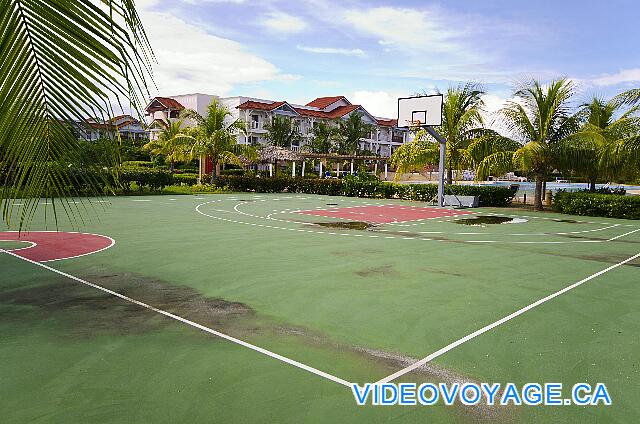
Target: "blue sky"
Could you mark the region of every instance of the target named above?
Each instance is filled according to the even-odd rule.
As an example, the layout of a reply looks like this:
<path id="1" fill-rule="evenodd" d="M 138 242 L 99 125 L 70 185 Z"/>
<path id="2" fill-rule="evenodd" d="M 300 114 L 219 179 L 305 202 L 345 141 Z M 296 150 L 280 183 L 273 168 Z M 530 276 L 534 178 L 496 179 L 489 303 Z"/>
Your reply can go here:
<path id="1" fill-rule="evenodd" d="M 483 83 L 488 93 L 485 100 L 489 109 L 496 109 L 507 99 L 517 83 L 532 77 L 545 80 L 567 75 L 577 83 L 578 100 L 594 94 L 609 96 L 640 84 L 640 27 L 637 23 L 640 6 L 631 1 L 611 1 L 605 2 L 566 0 L 528 2 L 499 0 L 434 2 L 422 1 L 351 1 L 189 0 L 138 0 L 142 17 L 158 59 L 155 76 L 160 94 L 168 95 L 195 92 L 223 95 L 243 95 L 304 103 L 318 96 L 345 95 L 377 115 L 393 117 L 395 98 L 423 90 L 443 89 L 460 81 L 473 80 Z"/>

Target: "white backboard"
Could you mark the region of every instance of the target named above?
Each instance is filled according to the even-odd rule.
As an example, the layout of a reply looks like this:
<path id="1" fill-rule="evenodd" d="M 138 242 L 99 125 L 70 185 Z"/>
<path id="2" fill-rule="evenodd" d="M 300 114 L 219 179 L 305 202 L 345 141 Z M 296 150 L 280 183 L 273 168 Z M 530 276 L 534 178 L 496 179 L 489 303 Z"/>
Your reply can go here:
<path id="1" fill-rule="evenodd" d="M 420 126 L 438 126 L 442 124 L 442 116 L 443 94 L 437 94 L 435 95 L 428 95 L 400 98 L 398 100 L 398 127 L 404 128 L 411 127 L 416 125 L 416 121 L 420 121 Z"/>

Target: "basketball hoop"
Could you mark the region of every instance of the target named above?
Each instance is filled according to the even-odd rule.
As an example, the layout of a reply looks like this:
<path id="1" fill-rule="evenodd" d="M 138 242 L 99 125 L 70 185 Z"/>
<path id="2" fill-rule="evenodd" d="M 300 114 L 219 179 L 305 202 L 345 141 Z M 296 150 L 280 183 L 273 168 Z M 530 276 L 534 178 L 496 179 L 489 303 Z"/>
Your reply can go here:
<path id="1" fill-rule="evenodd" d="M 440 153 L 439 157 L 438 194 L 438 206 L 444 206 L 444 179 L 445 171 L 444 167 L 446 152 L 446 140 L 433 128 L 442 125 L 442 114 L 444 98 L 443 94 L 436 94 L 434 95 L 422 95 L 402 98 L 398 98 L 398 113 L 397 120 L 399 128 L 403 128 L 412 132 L 422 129 L 426 131 L 438 141 Z M 405 126 L 401 127 L 402 122 Z"/>
<path id="2" fill-rule="evenodd" d="M 414 129 L 419 128 L 423 128 L 427 126 L 439 126 L 442 122 L 442 117 L 443 95 L 439 94 L 436 95 L 425 95 L 403 98 L 398 98 L 398 122 L 401 128 Z"/>

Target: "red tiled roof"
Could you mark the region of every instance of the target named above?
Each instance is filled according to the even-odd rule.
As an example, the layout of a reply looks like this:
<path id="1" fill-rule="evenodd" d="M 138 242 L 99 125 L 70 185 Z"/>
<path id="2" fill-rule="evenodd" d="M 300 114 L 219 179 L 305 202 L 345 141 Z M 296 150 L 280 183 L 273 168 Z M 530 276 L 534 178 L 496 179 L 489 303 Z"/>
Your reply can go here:
<path id="1" fill-rule="evenodd" d="M 397 119 L 377 118 L 376 117 L 377 124 L 381 126 L 394 127 L 397 125 Z"/>
<path id="2" fill-rule="evenodd" d="M 348 102 L 344 96 L 333 96 L 331 97 L 320 97 L 308 103 L 306 106 L 316 107 L 320 109 L 323 109 L 341 99 L 345 99 Z"/>
<path id="3" fill-rule="evenodd" d="M 335 119 L 343 116 L 361 107 L 360 105 L 349 105 L 345 106 L 340 106 L 333 110 L 327 113 L 327 114 L 331 118 Z"/>
<path id="4" fill-rule="evenodd" d="M 302 108 L 294 108 L 300 115 L 328 119 L 334 119 L 339 118 L 351 112 L 360 107 L 359 105 L 349 105 L 347 106 L 341 106 L 329 112 L 327 112 Z"/>
<path id="5" fill-rule="evenodd" d="M 110 123 L 114 125 L 118 128 L 129 125 L 133 125 L 140 124 L 140 123 L 137 119 L 130 115 L 120 115 L 115 117 L 110 120 Z M 122 119 L 125 118 L 122 122 L 118 123 L 118 120 Z"/>
<path id="6" fill-rule="evenodd" d="M 161 104 L 167 108 L 171 108 L 180 110 L 184 109 L 184 106 L 174 99 L 166 97 L 156 97 L 151 101 L 156 100 L 161 103 Z"/>
<path id="7" fill-rule="evenodd" d="M 237 108 L 242 110 L 246 109 L 259 110 L 265 110 L 270 111 L 275 109 L 281 106 L 286 103 L 284 101 L 269 103 L 248 100 L 237 107 Z"/>

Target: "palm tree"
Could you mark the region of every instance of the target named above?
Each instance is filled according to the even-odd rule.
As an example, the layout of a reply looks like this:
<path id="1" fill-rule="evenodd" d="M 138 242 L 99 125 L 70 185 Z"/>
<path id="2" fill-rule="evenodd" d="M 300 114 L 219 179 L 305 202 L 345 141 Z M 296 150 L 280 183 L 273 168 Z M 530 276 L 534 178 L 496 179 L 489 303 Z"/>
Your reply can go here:
<path id="1" fill-rule="evenodd" d="M 170 164 L 170 171 L 173 172 L 175 162 L 185 160 L 188 156 L 188 152 L 184 143 L 184 139 L 180 137 L 184 132 L 182 119 L 171 122 L 163 122 L 161 130 L 156 140 L 152 140 L 143 146 L 153 154 L 156 156 L 163 155 Z"/>
<path id="2" fill-rule="evenodd" d="M 270 145 L 285 148 L 289 148 L 293 145 L 298 145 L 302 139 L 302 137 L 298 129 L 293 124 L 292 119 L 286 116 L 282 116 L 274 115 L 271 123 L 266 123 L 265 128 L 268 132 L 266 137 Z"/>
<path id="3" fill-rule="evenodd" d="M 313 129 L 313 136 L 304 147 L 307 150 L 313 153 L 317 153 L 326 154 L 332 151 L 338 135 L 338 128 L 325 122 L 318 122 L 316 126 Z"/>
<path id="4" fill-rule="evenodd" d="M 214 183 L 219 172 L 220 163 L 229 163 L 242 166 L 242 162 L 239 156 L 243 155 L 250 159 L 255 158 L 255 151 L 252 146 L 237 144 L 237 134 L 246 130 L 243 122 L 239 120 L 229 123 L 227 118 L 231 115 L 227 107 L 220 104 L 215 97 L 208 106 L 206 118 L 193 110 L 185 110 L 181 113 L 182 118 L 194 121 L 196 126 L 187 130 L 186 134 L 180 134 L 175 137 L 178 142 L 183 142 L 189 145 L 190 157 L 195 158 L 206 156 L 212 159 L 213 167 L 210 183 Z"/>
<path id="5" fill-rule="evenodd" d="M 542 187 L 546 177 L 552 170 L 561 165 L 563 152 L 571 141 L 570 137 L 578 130 L 578 119 L 570 114 L 569 103 L 574 91 L 573 83 L 563 77 L 545 86 L 535 79 L 513 93 L 516 100 L 509 102 L 501 112 L 503 120 L 508 129 L 521 143 L 511 139 L 491 133 L 474 141 L 469 149 L 470 154 L 475 160 L 476 168 L 476 178 L 483 178 L 492 174 L 502 174 L 517 168 L 535 174 L 535 183 L 534 208 L 542 211 Z"/>
<path id="6" fill-rule="evenodd" d="M 364 122 L 362 113 L 356 112 L 352 112 L 346 120 L 342 120 L 339 124 L 339 136 L 335 148 L 339 154 L 348 155 L 357 155 L 359 150 L 359 144 L 361 139 L 366 137 L 373 129 L 373 126 Z"/>
<path id="7" fill-rule="evenodd" d="M 628 93 L 625 92 L 607 101 L 595 96 L 590 102 L 582 104 L 575 117 L 583 124 L 579 131 L 569 137 L 568 142 L 563 144 L 558 160 L 561 168 L 574 171 L 583 176 L 590 182 L 590 191 L 595 191 L 597 178 L 606 176 L 612 178 L 623 175 L 629 171 L 622 163 L 611 163 L 609 155 L 617 146 L 633 144 L 633 139 L 640 135 L 640 117 L 632 116 L 640 110 L 640 106 L 626 107 Z"/>
<path id="8" fill-rule="evenodd" d="M 13 205 L 18 195 L 26 205 L 21 208 L 20 227 L 34 215 L 39 198 L 51 198 L 55 208 L 59 197 L 68 215 L 76 215 L 70 210 L 80 207 L 64 198 L 77 193 L 73 186 L 89 185 L 97 195 L 100 181 L 88 174 L 71 173 L 68 166 L 78 163 L 82 148 L 72 128 L 77 122 L 88 126 L 88 117 L 95 117 L 106 123 L 114 115 L 111 104 L 125 105 L 140 111 L 142 95 L 146 90 L 152 53 L 133 2 L 129 0 L 72 1 L 54 0 L 1 0 L 0 8 L 0 118 L 0 172 L 10 172 L 12 177 L 0 191 L 0 203 L 5 222 L 11 221 Z M 113 148 L 106 167 L 118 163 L 118 150 Z"/>
<path id="9" fill-rule="evenodd" d="M 618 171 L 618 176 L 637 178 L 640 173 L 640 131 L 637 124 L 639 119 L 640 109 L 640 89 L 633 89 L 622 93 L 611 100 L 620 107 L 630 106 L 615 123 L 622 120 L 626 121 L 627 125 L 618 125 L 617 128 L 624 127 L 623 131 L 616 130 L 617 139 L 608 144 L 601 157 L 601 166 Z"/>
<path id="10" fill-rule="evenodd" d="M 446 161 L 447 175 L 447 183 L 451 184 L 453 179 L 453 169 L 461 169 L 469 163 L 467 148 L 472 140 L 487 131 L 482 128 L 483 122 L 481 114 L 483 105 L 482 96 L 485 92 L 479 84 L 471 82 L 453 87 L 449 87 L 445 96 L 443 106 L 442 124 L 437 130 L 447 141 Z M 398 148 L 392 157 L 392 162 L 397 168 L 399 173 L 422 167 L 428 164 L 437 164 L 439 159 L 439 143 L 431 138 L 425 130 L 417 130 L 415 142 L 404 144 Z"/>

